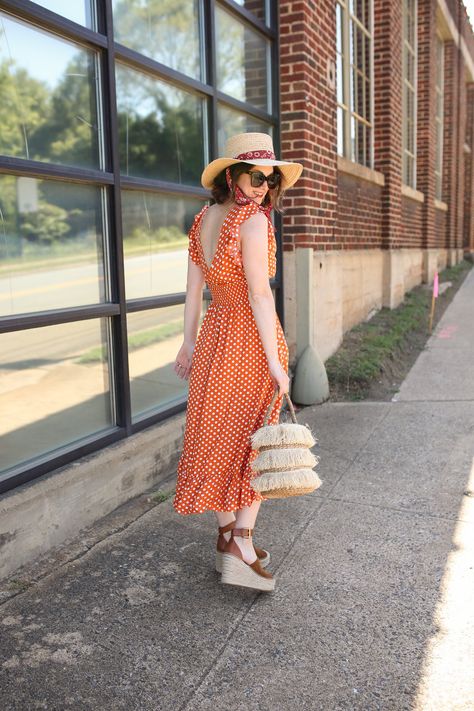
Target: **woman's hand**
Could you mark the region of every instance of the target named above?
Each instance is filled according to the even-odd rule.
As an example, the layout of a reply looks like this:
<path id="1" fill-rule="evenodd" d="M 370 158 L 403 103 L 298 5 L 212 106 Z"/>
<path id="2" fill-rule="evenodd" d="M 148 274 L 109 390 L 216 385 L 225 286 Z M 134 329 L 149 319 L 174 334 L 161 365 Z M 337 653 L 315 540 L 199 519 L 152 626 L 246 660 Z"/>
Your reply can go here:
<path id="1" fill-rule="evenodd" d="M 188 380 L 190 374 L 192 361 L 192 357 L 194 346 L 183 341 L 183 343 L 177 354 L 174 366 L 174 370 L 178 377 Z"/>
<path id="2" fill-rule="evenodd" d="M 274 361 L 269 364 L 270 375 L 274 384 L 274 386 L 279 388 L 279 397 L 289 392 L 289 384 L 290 382 L 289 377 L 285 370 L 279 361 Z"/>

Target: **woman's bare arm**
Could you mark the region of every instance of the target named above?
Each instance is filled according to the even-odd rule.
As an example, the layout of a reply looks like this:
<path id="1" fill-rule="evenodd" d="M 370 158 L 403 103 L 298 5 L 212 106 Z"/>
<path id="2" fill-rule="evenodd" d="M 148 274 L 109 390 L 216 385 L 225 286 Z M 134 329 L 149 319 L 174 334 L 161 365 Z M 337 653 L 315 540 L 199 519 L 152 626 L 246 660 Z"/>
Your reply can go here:
<path id="1" fill-rule="evenodd" d="M 203 270 L 188 257 L 188 262 L 186 294 L 184 313 L 184 326 L 183 343 L 176 357 L 174 368 L 177 375 L 188 380 L 191 368 L 192 355 L 197 336 L 202 308 L 202 294 L 205 281 Z"/>
<path id="2" fill-rule="evenodd" d="M 280 390 L 280 394 L 288 392 L 289 380 L 279 360 L 277 339 L 276 318 L 275 304 L 268 277 L 268 225 L 267 218 L 261 213 L 257 213 L 244 222 L 240 229 L 240 236 L 242 259 L 248 286 L 249 300 L 259 333 L 273 380 Z"/>
<path id="3" fill-rule="evenodd" d="M 185 306 L 184 313 L 184 341 L 194 345 L 197 335 L 200 317 L 202 309 L 202 294 L 205 281 L 203 270 L 188 257 L 188 265 Z"/>

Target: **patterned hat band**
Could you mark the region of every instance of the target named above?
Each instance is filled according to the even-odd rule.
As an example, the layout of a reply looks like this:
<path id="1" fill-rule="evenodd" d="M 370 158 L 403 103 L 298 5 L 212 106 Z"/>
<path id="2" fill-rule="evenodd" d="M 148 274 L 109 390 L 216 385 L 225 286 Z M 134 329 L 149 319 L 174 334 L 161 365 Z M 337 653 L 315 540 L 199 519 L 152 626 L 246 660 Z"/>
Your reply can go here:
<path id="1" fill-rule="evenodd" d="M 261 150 L 259 151 L 252 151 L 240 154 L 235 156 L 235 158 L 243 161 L 247 160 L 264 159 L 276 160 L 275 154 L 272 151 L 266 150 Z"/>

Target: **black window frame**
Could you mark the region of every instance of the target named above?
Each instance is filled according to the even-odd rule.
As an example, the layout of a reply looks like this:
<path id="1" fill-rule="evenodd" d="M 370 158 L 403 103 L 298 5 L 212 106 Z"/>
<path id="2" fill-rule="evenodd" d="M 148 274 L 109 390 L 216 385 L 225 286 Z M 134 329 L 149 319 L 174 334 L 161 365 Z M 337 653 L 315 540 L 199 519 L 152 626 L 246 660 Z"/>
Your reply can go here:
<path id="1" fill-rule="evenodd" d="M 278 3 L 274 0 L 266 0 L 267 11 L 270 15 L 265 24 L 233 0 L 202 0 L 206 72 L 205 81 L 198 81 L 114 41 L 112 0 L 97 0 L 97 31 L 89 29 L 28 0 L 0 0 L 0 10 L 39 29 L 48 31 L 98 53 L 101 66 L 101 98 L 103 109 L 105 170 L 78 168 L 0 155 L 0 174 L 57 180 L 102 188 L 107 192 L 106 202 L 110 261 L 111 301 L 95 304 L 0 317 L 0 334 L 96 318 L 110 319 L 112 355 L 114 373 L 113 382 L 117 424 L 102 432 L 64 446 L 60 449 L 16 466 L 0 475 L 0 494 L 114 443 L 185 410 L 188 399 L 160 411 L 147 413 L 132 422 L 127 335 L 127 314 L 185 303 L 185 292 L 126 300 L 121 205 L 122 189 L 146 191 L 158 194 L 207 200 L 210 194 L 203 188 L 120 175 L 119 144 L 116 105 L 115 60 L 202 97 L 208 101 L 208 133 L 209 159 L 217 158 L 217 108 L 219 104 L 261 120 L 272 126 L 274 144 L 277 152 L 280 144 L 279 121 Z M 216 55 L 215 10 L 217 4 L 271 41 L 271 69 L 272 113 L 267 112 L 218 91 L 216 87 Z M 277 313 L 283 324 L 282 239 L 277 239 L 277 272 L 271 283 L 275 296 Z M 281 232 L 282 222 L 280 216 L 276 214 L 277 233 Z M 210 299 L 209 291 L 204 289 L 204 299 Z"/>

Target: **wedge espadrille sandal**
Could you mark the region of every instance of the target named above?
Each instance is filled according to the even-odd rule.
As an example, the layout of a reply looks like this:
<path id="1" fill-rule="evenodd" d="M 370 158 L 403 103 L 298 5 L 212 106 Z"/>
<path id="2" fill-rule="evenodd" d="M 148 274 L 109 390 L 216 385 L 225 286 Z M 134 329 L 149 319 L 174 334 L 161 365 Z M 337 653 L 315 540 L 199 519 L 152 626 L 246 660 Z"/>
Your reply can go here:
<path id="1" fill-rule="evenodd" d="M 222 573 L 222 557 L 227 541 L 223 534 L 235 528 L 235 521 L 223 527 L 218 527 L 219 535 L 217 540 L 216 553 L 216 570 L 218 573 Z M 270 556 L 269 552 L 254 545 L 254 549 L 258 559 L 262 567 L 266 567 L 270 561 Z"/>
<path id="2" fill-rule="evenodd" d="M 235 585 L 269 592 L 275 589 L 275 580 L 271 573 L 270 573 L 263 568 L 258 558 L 252 563 L 246 563 L 243 558 L 241 551 L 234 539 L 235 536 L 239 536 L 251 538 L 252 534 L 252 529 L 248 528 L 234 528 L 231 532 L 231 538 L 226 544 L 224 552 L 222 554 L 222 570 L 221 583 L 226 584 Z"/>

